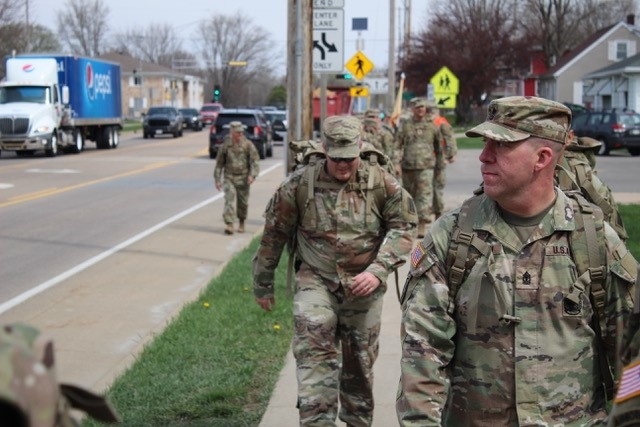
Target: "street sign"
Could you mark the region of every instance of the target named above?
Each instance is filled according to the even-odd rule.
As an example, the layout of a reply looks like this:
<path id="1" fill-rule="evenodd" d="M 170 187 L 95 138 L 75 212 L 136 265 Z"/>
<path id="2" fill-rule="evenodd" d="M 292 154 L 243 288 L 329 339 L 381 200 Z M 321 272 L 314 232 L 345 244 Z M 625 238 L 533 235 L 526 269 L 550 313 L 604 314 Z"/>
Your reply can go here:
<path id="1" fill-rule="evenodd" d="M 459 92 L 459 80 L 445 65 L 431 78 L 429 86 L 433 86 L 433 98 L 439 108 L 450 109 L 454 109 L 456 106 L 456 99 Z"/>
<path id="2" fill-rule="evenodd" d="M 388 94 L 388 78 L 386 77 L 383 78 L 379 77 L 365 77 L 362 82 L 369 88 L 370 94 Z"/>
<path id="3" fill-rule="evenodd" d="M 346 66 L 347 70 L 351 72 L 351 73 L 355 78 L 360 80 L 364 78 L 374 67 L 373 63 L 365 56 L 363 52 L 359 51 L 347 62 Z"/>
<path id="4" fill-rule="evenodd" d="M 365 86 L 352 86 L 354 87 L 350 87 L 350 96 L 353 97 L 365 97 L 369 96 L 369 88 Z"/>
<path id="5" fill-rule="evenodd" d="M 313 72 L 322 73 L 335 73 L 342 72 L 344 68 L 344 10 L 340 8 L 314 8 L 313 13 Z M 317 1 L 326 4 L 331 2 L 328 0 L 323 2 Z"/>
<path id="6" fill-rule="evenodd" d="M 344 8 L 344 0 L 313 0 L 313 9 L 332 8 Z"/>

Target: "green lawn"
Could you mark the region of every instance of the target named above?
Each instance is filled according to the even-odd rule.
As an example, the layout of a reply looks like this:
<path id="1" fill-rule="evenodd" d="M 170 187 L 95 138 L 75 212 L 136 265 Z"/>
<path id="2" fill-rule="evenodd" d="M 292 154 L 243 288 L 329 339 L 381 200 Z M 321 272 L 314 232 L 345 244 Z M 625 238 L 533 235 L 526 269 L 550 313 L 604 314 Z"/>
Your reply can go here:
<path id="1" fill-rule="evenodd" d="M 185 307 L 180 314 L 151 344 L 147 345 L 133 366 L 114 382 L 107 394 L 123 420 L 122 426 L 140 427 L 151 426 L 225 427 L 258 425 L 274 388 L 292 337 L 291 299 L 286 296 L 285 287 L 286 255 L 282 259 L 276 276 L 277 302 L 275 310 L 270 313 L 262 311 L 255 302 L 252 292 L 251 261 L 258 244 L 257 237 L 248 248 L 232 259 L 219 276 L 213 279 L 199 299 Z M 630 236 L 628 246 L 636 258 L 640 258 L 640 205 L 621 205 L 620 209 Z M 82 425 L 89 426 L 101 425 L 86 419 Z"/>

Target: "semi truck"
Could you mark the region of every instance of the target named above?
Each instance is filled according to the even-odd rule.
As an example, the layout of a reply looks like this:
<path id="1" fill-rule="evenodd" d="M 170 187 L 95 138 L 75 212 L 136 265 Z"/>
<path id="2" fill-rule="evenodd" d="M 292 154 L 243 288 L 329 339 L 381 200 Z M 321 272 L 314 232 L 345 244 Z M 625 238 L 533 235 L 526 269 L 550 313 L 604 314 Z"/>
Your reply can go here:
<path id="1" fill-rule="evenodd" d="M 26 155 L 43 150 L 48 157 L 56 156 L 60 151 L 76 153 L 83 151 L 86 141 L 94 141 L 97 149 L 115 149 L 119 143 L 119 133 L 122 128 L 121 81 L 119 64 L 93 58 L 67 55 L 22 55 L 6 58 L 6 77 L 0 84 L 0 150 L 14 151 L 19 155 Z"/>

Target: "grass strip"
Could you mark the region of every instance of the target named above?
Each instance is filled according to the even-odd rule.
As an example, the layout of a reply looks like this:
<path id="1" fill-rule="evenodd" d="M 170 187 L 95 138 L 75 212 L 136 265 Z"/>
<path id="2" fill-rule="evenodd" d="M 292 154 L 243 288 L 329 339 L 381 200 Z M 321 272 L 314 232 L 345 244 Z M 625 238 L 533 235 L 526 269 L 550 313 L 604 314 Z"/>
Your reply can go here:
<path id="1" fill-rule="evenodd" d="M 254 426 L 259 424 L 284 363 L 292 335 L 291 299 L 285 296 L 285 274 L 287 257 L 283 256 L 276 274 L 277 302 L 275 309 L 270 313 L 263 311 L 255 302 L 252 291 L 252 258 L 260 241 L 256 237 L 248 247 L 232 259 L 218 276 L 214 278 L 197 300 L 187 305 L 162 333 L 146 346 L 133 365 L 114 382 L 107 395 L 123 420 L 120 426 Z M 83 426 L 102 425 L 91 420 L 85 420 Z"/>

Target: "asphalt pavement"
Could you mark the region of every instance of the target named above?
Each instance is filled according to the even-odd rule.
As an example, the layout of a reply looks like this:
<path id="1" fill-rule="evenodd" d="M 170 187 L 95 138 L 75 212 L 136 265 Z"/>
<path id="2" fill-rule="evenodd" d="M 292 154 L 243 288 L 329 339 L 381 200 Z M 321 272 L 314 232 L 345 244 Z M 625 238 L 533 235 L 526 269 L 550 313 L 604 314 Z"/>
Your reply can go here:
<path id="1" fill-rule="evenodd" d="M 252 187 L 246 234 L 223 235 L 222 207 L 223 203 L 221 195 L 182 215 L 178 215 L 143 237 L 123 245 L 99 262 L 71 274 L 67 279 L 0 315 L 0 322 L 23 321 L 40 328 L 47 337 L 53 338 L 59 379 L 103 392 L 135 359 L 147 343 L 160 333 L 185 304 L 194 300 L 210 281 L 234 255 L 248 245 L 252 238 L 261 233 L 263 222 L 262 214 L 268 200 L 284 176 L 283 166 L 277 165 L 263 172 Z M 400 350 L 399 334 L 400 312 L 393 276 L 389 280 L 383 310 L 379 357 L 375 366 L 374 394 L 376 403 L 373 426 L 386 427 L 398 425 L 395 414 L 395 398 L 399 374 Z M 260 427 L 280 427 L 297 426 L 295 365 L 290 351 Z M 445 203 L 447 208 L 455 207 L 469 195 L 479 177 L 476 150 L 464 150 L 459 153 L 458 160 L 448 168 L 448 184 Z M 617 201 L 624 203 L 640 203 L 640 193 L 616 193 Z M 402 287 L 408 269 L 406 265 L 400 269 L 399 278 Z"/>

